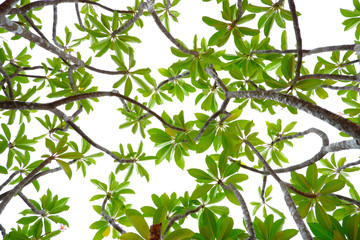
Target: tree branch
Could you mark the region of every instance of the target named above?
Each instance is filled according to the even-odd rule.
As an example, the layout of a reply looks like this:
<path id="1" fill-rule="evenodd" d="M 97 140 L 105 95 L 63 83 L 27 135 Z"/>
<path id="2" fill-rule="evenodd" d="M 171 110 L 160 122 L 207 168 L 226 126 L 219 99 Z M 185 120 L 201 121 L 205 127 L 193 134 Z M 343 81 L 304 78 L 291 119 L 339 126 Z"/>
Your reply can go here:
<path id="1" fill-rule="evenodd" d="M 161 82 L 155 89 L 155 90 L 159 90 L 161 87 L 169 82 L 174 81 L 174 80 L 182 78 L 190 75 L 190 71 L 188 71 L 184 73 L 176 76 L 170 77 L 167 79 Z"/>
<path id="2" fill-rule="evenodd" d="M 111 12 L 117 11 L 118 13 L 125 14 L 131 14 L 135 13 L 133 11 L 121 10 L 115 10 L 113 9 L 93 1 L 87 0 L 55 0 L 57 1 L 51 0 L 43 0 L 45 1 L 39 0 L 41 1 L 35 1 L 27 4 L 19 8 L 12 8 L 9 12 L 8 14 L 18 14 L 21 12 L 27 12 L 32 10 L 35 9 L 47 6 L 51 6 L 55 4 L 68 3 L 72 3 L 77 2 L 89 4 L 97 6 Z"/>
<path id="3" fill-rule="evenodd" d="M 241 207 L 243 213 L 243 217 L 245 222 L 246 227 L 248 231 L 249 236 L 248 236 L 247 240 L 255 240 L 256 238 L 255 232 L 250 214 L 245 201 L 241 194 L 235 187 L 232 183 L 229 183 L 228 186 L 227 186 L 221 182 L 221 185 L 223 189 L 232 191 L 234 194 Z"/>
<path id="4" fill-rule="evenodd" d="M 43 217 L 45 214 L 44 210 L 40 210 L 36 208 L 34 204 L 32 204 L 26 196 L 20 191 L 19 190 L 18 195 L 28 206 L 34 213 L 39 215 Z"/>
<path id="5" fill-rule="evenodd" d="M 295 222 L 301 235 L 304 240 L 311 240 L 313 239 L 299 212 L 296 207 L 295 203 L 292 198 L 288 190 L 288 188 L 285 182 L 283 182 L 273 170 L 267 162 L 263 157 L 251 143 L 246 140 L 243 140 L 246 145 L 253 151 L 262 163 L 263 165 L 271 175 L 279 184 L 282 190 L 284 197 L 286 203 Z"/>
<path id="6" fill-rule="evenodd" d="M 11 174 L 5 182 L 1 185 L 0 186 L 0 193 L 2 189 L 8 184 L 9 184 L 14 177 L 22 171 L 19 170 L 17 170 Z"/>
<path id="7" fill-rule="evenodd" d="M 1 214 L 7 205 L 14 195 L 15 195 L 26 185 L 28 181 L 44 167 L 48 164 L 53 160 L 53 157 L 50 157 L 45 160 L 37 167 L 32 171 L 21 181 L 11 190 L 10 190 L 2 200 L 0 204 L 0 216 Z"/>
<path id="8" fill-rule="evenodd" d="M 133 104 L 138 106 L 148 112 L 159 120 L 163 124 L 168 127 L 175 130 L 184 132 L 187 130 L 177 127 L 173 126 L 166 122 L 163 118 L 153 111 L 144 105 L 135 100 L 121 94 L 116 91 L 107 92 L 103 91 L 98 91 L 100 92 L 95 92 L 85 93 L 63 98 L 59 100 L 53 102 L 47 103 L 23 102 L 17 101 L 0 101 L 0 109 L 5 109 L 26 110 L 24 109 L 31 110 L 45 110 L 52 111 L 57 107 L 72 102 L 78 101 L 84 99 L 103 97 L 117 97 L 125 100 Z"/>
<path id="9" fill-rule="evenodd" d="M 113 226 L 113 228 L 117 230 L 118 232 L 122 234 L 126 233 L 126 231 L 121 228 L 110 216 L 106 214 L 105 209 L 105 208 L 107 201 L 111 198 L 108 196 L 107 195 L 103 202 L 101 209 L 101 215 L 109 224 Z"/>
<path id="10" fill-rule="evenodd" d="M 349 81 L 353 81 L 360 82 L 360 81 L 357 76 L 346 75 L 330 74 L 310 74 L 306 75 L 300 76 L 298 80 L 315 79 L 327 79 L 338 80 Z"/>
<path id="11" fill-rule="evenodd" d="M 356 139 L 360 139 L 360 125 L 357 124 L 336 114 L 329 111 L 328 110 L 316 105 L 298 98 L 297 97 L 275 92 L 254 90 L 256 91 L 239 91 L 229 92 L 228 95 L 231 98 L 249 98 L 268 99 L 294 107 L 322 120 L 322 121 L 326 122 L 341 131 L 342 131 Z"/>
<path id="12" fill-rule="evenodd" d="M 147 6 L 147 8 L 149 12 L 152 16 L 155 22 L 161 31 L 178 49 L 187 54 L 197 56 L 200 54 L 196 51 L 189 50 L 184 47 L 170 34 L 162 23 L 154 9 L 154 3 L 148 3 L 152 1 L 150 0 L 146 0 L 148 1 Z"/>
<path id="13" fill-rule="evenodd" d="M 147 7 L 147 3 L 146 2 L 142 2 L 139 6 L 137 13 L 122 26 L 113 32 L 111 35 L 114 36 L 120 33 L 128 28 L 138 20 L 142 15 L 145 7 Z"/>
<path id="14" fill-rule="evenodd" d="M 14 34 L 22 37 L 38 45 L 48 51 L 66 60 L 72 61 L 74 63 L 80 66 L 84 66 L 85 64 L 83 61 L 71 55 L 66 53 L 63 51 L 42 38 L 23 28 L 14 22 L 8 19 L 3 15 L 0 15 L 0 26 L 10 32 L 14 33 Z"/>
<path id="15" fill-rule="evenodd" d="M 163 234 L 162 235 L 162 239 L 168 232 L 171 228 L 174 223 L 179 220 L 185 218 L 189 215 L 193 213 L 195 213 L 201 210 L 204 207 L 201 205 L 196 208 L 192 210 L 188 210 L 183 214 L 176 215 L 170 218 L 169 221 L 169 222 Z"/>
<path id="16" fill-rule="evenodd" d="M 311 49 L 308 50 L 304 49 L 303 50 L 303 57 L 308 56 L 314 54 L 326 52 L 339 51 L 343 51 L 350 50 L 354 51 L 355 44 L 350 44 L 346 45 L 342 45 L 328 46 Z M 297 49 L 280 50 L 276 49 L 271 49 L 269 50 L 255 50 L 250 53 L 253 54 L 282 54 L 297 53 Z"/>
<path id="17" fill-rule="evenodd" d="M 338 86 L 326 85 L 322 85 L 319 87 L 326 88 L 334 90 L 351 90 L 357 92 L 359 92 L 360 94 L 360 88 L 353 86 L 344 86 L 342 87 Z"/>

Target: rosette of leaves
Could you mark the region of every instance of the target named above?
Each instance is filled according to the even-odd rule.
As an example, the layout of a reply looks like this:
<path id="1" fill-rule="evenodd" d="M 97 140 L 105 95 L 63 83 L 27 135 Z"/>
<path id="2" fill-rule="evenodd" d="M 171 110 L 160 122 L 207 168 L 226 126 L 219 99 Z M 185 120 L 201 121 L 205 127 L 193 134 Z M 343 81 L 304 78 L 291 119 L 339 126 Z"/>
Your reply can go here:
<path id="1" fill-rule="evenodd" d="M 123 84 L 125 83 L 124 88 L 124 94 L 125 96 L 129 96 L 132 91 L 133 87 L 133 82 L 134 82 L 140 87 L 145 90 L 149 90 L 150 89 L 148 85 L 137 75 L 139 75 L 143 76 L 150 73 L 151 70 L 148 68 L 139 69 L 132 71 L 130 70 L 135 66 L 136 62 L 134 58 L 134 52 L 131 48 L 128 53 L 128 68 L 125 64 L 123 54 L 117 49 L 115 55 L 111 55 L 112 60 L 118 65 L 118 66 L 117 70 L 126 72 L 126 74 L 113 84 L 113 88 L 117 88 Z"/>
<path id="2" fill-rule="evenodd" d="M 349 30 L 355 27 L 356 27 L 355 35 L 356 39 L 358 39 L 359 41 L 360 35 L 360 2 L 357 0 L 353 0 L 353 4 L 355 8 L 353 11 L 345 9 L 340 9 L 341 14 L 345 17 L 348 18 L 342 23 L 345 27 L 344 28 L 345 31 Z"/>
<path id="3" fill-rule="evenodd" d="M 118 152 L 114 152 L 115 155 L 120 159 L 128 160 L 130 162 L 124 163 L 120 163 L 117 167 L 115 171 L 116 175 L 119 171 L 124 171 L 125 169 L 129 169 L 128 170 L 124 178 L 124 181 L 128 181 L 132 174 L 133 174 L 134 168 L 138 174 L 142 177 L 145 177 L 148 182 L 149 180 L 149 174 L 145 168 L 144 168 L 140 162 L 157 159 L 156 158 L 155 156 L 146 156 L 146 155 L 143 151 L 143 145 L 142 140 L 139 145 L 138 149 L 135 153 L 131 144 L 127 144 L 127 148 L 128 152 L 129 153 L 125 154 L 123 145 L 121 143 L 119 146 L 120 151 Z"/>
<path id="4" fill-rule="evenodd" d="M 284 1 L 277 1 L 275 2 L 271 0 L 261 0 L 261 2 L 268 6 L 261 7 L 263 6 L 256 6 L 249 3 L 246 9 L 251 12 L 255 13 L 266 12 L 259 18 L 258 23 L 258 27 L 259 29 L 264 28 L 264 32 L 265 36 L 269 36 L 269 34 L 273 26 L 274 22 L 281 28 L 286 28 L 286 24 L 285 20 L 290 21 L 292 21 L 292 16 L 290 11 L 284 9 L 283 7 Z M 297 12 L 298 17 L 301 14 Z"/>
<path id="5" fill-rule="evenodd" d="M 3 173 L 7 173 L 7 169 L 9 169 L 13 164 L 14 156 L 18 156 L 21 160 L 23 156 L 21 150 L 26 151 L 35 151 L 35 149 L 31 145 L 35 144 L 37 141 L 34 139 L 28 139 L 28 137 L 24 134 L 25 132 L 25 124 L 23 123 L 20 125 L 19 130 L 17 134 L 13 140 L 11 140 L 12 138 L 11 131 L 7 124 L 2 123 L 1 125 L 4 135 L 0 134 L 0 153 L 3 153 L 7 148 L 8 150 L 6 165 L 6 168 L 2 167 L 0 168 Z"/>
<path id="6" fill-rule="evenodd" d="M 115 50 L 125 52 L 127 55 L 132 48 L 128 43 L 139 43 L 142 41 L 136 37 L 128 35 L 128 31 L 133 27 L 130 27 L 118 34 L 113 34 L 113 32 L 119 28 L 121 23 L 118 12 L 114 11 L 112 16 L 107 16 L 102 13 L 100 17 L 95 14 L 86 14 L 86 20 L 84 21 L 84 25 L 86 28 L 86 32 L 89 34 L 91 42 L 91 46 L 90 48 L 94 51 L 98 51 L 95 57 L 100 57 L 105 54 L 109 50 Z"/>
<path id="7" fill-rule="evenodd" d="M 208 75 L 205 70 L 208 64 L 212 64 L 217 69 L 224 64 L 219 59 L 225 52 L 225 50 L 218 51 L 216 52 L 213 48 L 209 48 L 205 38 L 202 38 L 199 48 L 198 45 L 197 35 L 195 35 L 193 42 L 193 51 L 197 51 L 200 55 L 191 55 L 183 52 L 175 47 L 171 47 L 171 52 L 176 56 L 181 58 L 185 58 L 184 60 L 180 60 L 171 65 L 171 68 L 175 71 L 180 71 L 184 69 L 190 70 L 191 81 L 195 87 L 199 87 L 193 82 L 196 82 L 197 77 L 204 80 L 208 79 Z M 183 47 L 189 49 L 185 44 L 178 40 Z"/>
<path id="8" fill-rule="evenodd" d="M 241 38 L 245 35 L 255 36 L 259 34 L 259 30 L 253 29 L 246 27 L 240 27 L 236 25 L 250 21 L 255 18 L 255 14 L 245 15 L 241 16 L 238 22 L 234 22 L 238 14 L 238 10 L 236 4 L 230 6 L 228 0 L 222 0 L 222 17 L 226 22 L 221 21 L 205 16 L 201 19 L 208 25 L 215 28 L 218 31 L 210 37 L 209 42 L 210 46 L 216 45 L 216 46 L 220 47 L 227 43 L 227 42 L 230 37 L 232 33 L 235 39 Z M 246 9 L 246 5 L 243 1 L 243 8 Z"/>
<path id="9" fill-rule="evenodd" d="M 273 215 L 269 215 L 267 216 L 266 216 L 264 221 L 261 221 L 259 218 L 255 217 L 254 222 L 253 221 L 256 237 L 257 239 L 262 240 L 269 240 L 273 239 L 286 240 L 290 239 L 296 235 L 297 235 L 298 231 L 294 229 L 290 229 L 282 230 L 283 225 L 286 219 L 282 218 L 275 221 Z"/>
<path id="10" fill-rule="evenodd" d="M 116 222 L 126 226 L 132 226 L 128 219 L 125 215 L 126 210 L 130 208 L 131 205 L 127 204 L 125 206 L 125 199 L 124 194 L 136 194 L 132 189 L 127 188 L 130 183 L 126 181 L 119 183 L 116 179 L 114 173 L 110 173 L 108 180 L 108 185 L 96 179 L 91 179 L 91 181 L 96 187 L 104 193 L 98 194 L 93 196 L 89 201 L 93 201 L 101 199 L 105 199 L 106 203 L 104 210 L 106 214 Z M 95 222 L 90 225 L 90 229 L 98 230 L 97 231 L 94 237 L 95 240 L 99 240 L 105 237 L 109 236 L 112 227 L 110 225 L 106 220 L 102 219 Z M 98 205 L 94 205 L 93 207 L 96 212 L 100 215 L 102 215 L 102 207 Z M 113 238 L 120 238 L 120 233 L 114 229 L 113 232 Z"/>
<path id="11" fill-rule="evenodd" d="M 119 111 L 125 116 L 126 122 L 120 125 L 119 128 L 122 129 L 128 127 L 133 126 L 131 130 L 134 135 L 138 130 L 139 130 L 142 137 L 145 138 L 146 134 L 145 135 L 145 130 L 146 126 L 150 124 L 151 122 L 149 119 L 152 115 L 145 113 L 144 109 L 136 105 L 129 102 L 128 101 L 127 106 L 128 109 L 123 108 L 119 108 L 118 111 Z M 134 100 L 137 101 L 138 97 L 135 97 Z"/>
<path id="12" fill-rule="evenodd" d="M 343 205 L 343 202 L 339 199 L 335 197 L 328 195 L 340 190 L 344 188 L 345 184 L 345 181 L 340 179 L 334 179 L 328 175 L 324 175 L 318 176 L 318 169 L 315 163 L 307 167 L 306 176 L 302 174 L 294 172 L 296 171 L 291 172 L 291 181 L 294 187 L 304 193 L 303 195 L 295 192 L 296 193 L 293 197 L 294 201 L 298 207 L 298 210 L 303 219 L 306 217 L 308 222 L 312 222 L 316 221 L 314 218 L 314 205 L 318 211 L 325 212 L 333 211 L 339 206 Z M 312 197 L 302 196 L 305 194 L 308 194 Z"/>
<path id="13" fill-rule="evenodd" d="M 45 195 L 40 198 L 40 203 L 34 200 L 28 199 L 31 203 L 38 211 L 42 213 L 41 215 L 35 213 L 30 209 L 26 209 L 19 214 L 26 216 L 19 219 L 16 223 L 24 225 L 23 231 L 16 231 L 14 228 L 9 234 L 9 239 L 29 239 L 30 236 L 36 239 L 49 239 L 61 233 L 61 231 L 57 230 L 53 231 L 52 224 L 55 223 L 60 223 L 69 227 L 68 222 L 57 214 L 68 210 L 70 206 L 66 205 L 68 198 L 61 198 L 59 199 L 58 195 L 53 196 L 51 191 L 48 189 Z M 27 216 L 32 215 L 34 216 Z"/>
<path id="14" fill-rule="evenodd" d="M 167 127 L 163 130 L 156 128 L 149 129 L 148 132 L 150 136 L 150 140 L 154 142 L 156 147 L 157 145 L 160 149 L 156 155 L 157 159 L 155 161 L 156 165 L 160 163 L 165 159 L 169 160 L 174 159 L 178 167 L 184 170 L 185 164 L 184 156 L 189 156 L 188 150 L 194 150 L 195 146 L 194 139 L 197 131 L 192 130 L 194 123 L 193 121 L 185 122 L 184 116 L 184 112 L 182 110 L 178 115 L 174 115 L 173 119 L 170 118 L 167 113 L 163 112 L 162 117 L 166 122 L 172 125 L 187 130 L 184 132 L 177 131 Z"/>

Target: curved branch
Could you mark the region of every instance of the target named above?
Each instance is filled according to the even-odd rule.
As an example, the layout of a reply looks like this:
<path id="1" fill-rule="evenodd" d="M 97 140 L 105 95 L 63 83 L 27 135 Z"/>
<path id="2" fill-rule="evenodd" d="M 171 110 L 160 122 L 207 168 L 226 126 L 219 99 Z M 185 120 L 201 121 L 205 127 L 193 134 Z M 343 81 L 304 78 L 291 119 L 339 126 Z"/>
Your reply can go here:
<path id="1" fill-rule="evenodd" d="M 14 33 L 14 34 L 22 37 L 36 44 L 50 52 L 56 55 L 65 60 L 68 60 L 80 66 L 84 66 L 85 64 L 83 61 L 71 55 L 66 53 L 60 49 L 50 43 L 46 40 L 36 35 L 31 32 L 20 26 L 14 22 L 8 19 L 3 15 L 0 15 L 0 26 L 10 32 Z"/>
<path id="2" fill-rule="evenodd" d="M 149 12 L 152 16 L 155 22 L 161 31 L 178 49 L 187 54 L 197 56 L 200 54 L 196 51 L 191 50 L 187 49 L 184 47 L 170 34 L 162 23 L 154 9 L 154 5 L 148 3 L 147 6 Z"/>
<path id="3" fill-rule="evenodd" d="M 184 132 L 187 130 L 177 127 L 173 126 L 165 121 L 162 117 L 144 105 L 135 100 L 121 94 L 116 91 L 108 92 L 102 91 L 97 92 L 93 92 L 75 95 L 74 96 L 66 97 L 56 101 L 48 103 L 23 102 L 17 101 L 0 101 L 0 109 L 4 109 L 25 110 L 25 109 L 32 110 L 45 110 L 52 111 L 57 107 L 72 102 L 78 101 L 84 99 L 103 97 L 117 97 L 125 100 L 133 104 L 138 106 L 148 112 L 159 120 L 163 124 L 168 127 L 175 130 Z"/>
<path id="4" fill-rule="evenodd" d="M 309 134 L 310 133 L 314 133 L 318 135 L 322 140 L 323 147 L 329 145 L 329 139 L 326 133 L 320 130 L 320 129 L 315 128 L 311 128 L 307 130 L 302 132 L 299 132 L 295 134 L 287 136 L 283 136 L 278 138 L 273 141 L 272 141 L 271 145 L 276 143 L 280 141 L 292 139 Z"/>
<path id="5" fill-rule="evenodd" d="M 169 220 L 169 222 L 163 234 L 162 233 L 162 238 L 164 237 L 171 228 L 174 223 L 179 220 L 185 218 L 189 215 L 193 213 L 195 213 L 201 210 L 204 207 L 201 205 L 196 208 L 192 210 L 187 210 L 184 214 L 172 216 Z"/>
<path id="6" fill-rule="evenodd" d="M 128 28 L 138 20 L 142 15 L 145 7 L 147 7 L 147 3 L 146 2 L 142 2 L 139 6 L 137 13 L 122 26 L 113 32 L 111 35 L 116 35 L 120 33 Z"/>
<path id="7" fill-rule="evenodd" d="M 47 6 L 51 6 L 55 4 L 68 3 L 80 2 L 81 3 L 91 4 L 99 7 L 111 12 L 117 11 L 119 13 L 126 14 L 130 14 L 134 13 L 133 11 L 121 10 L 115 10 L 113 9 L 93 1 L 87 0 L 55 0 L 57 1 L 51 0 L 42 0 L 38 1 L 35 1 L 25 5 L 19 8 L 12 8 L 9 12 L 8 14 L 17 14 L 21 12 L 26 12 L 35 9 Z"/>
<path id="8" fill-rule="evenodd" d="M 231 98 L 248 98 L 269 99 L 287 105 L 294 107 L 322 120 L 322 121 L 326 122 L 341 131 L 342 131 L 356 139 L 360 139 L 360 125 L 329 111 L 328 110 L 301 99 L 297 98 L 297 97 L 275 92 L 255 90 L 256 91 L 239 91 L 229 92 L 228 95 Z"/>

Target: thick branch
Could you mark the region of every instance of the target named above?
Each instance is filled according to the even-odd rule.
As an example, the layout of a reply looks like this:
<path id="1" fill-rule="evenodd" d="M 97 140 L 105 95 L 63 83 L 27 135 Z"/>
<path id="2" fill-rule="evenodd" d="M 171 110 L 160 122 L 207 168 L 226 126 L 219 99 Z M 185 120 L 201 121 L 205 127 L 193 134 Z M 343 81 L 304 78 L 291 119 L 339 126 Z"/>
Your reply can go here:
<path id="1" fill-rule="evenodd" d="M 316 105 L 298 98 L 297 97 L 275 92 L 254 90 L 256 91 L 239 91 L 229 92 L 228 96 L 232 98 L 247 98 L 270 99 L 280 103 L 294 107 L 307 113 L 312 115 L 329 124 L 341 131 L 342 131 L 356 139 L 360 139 L 360 125 L 357 124 L 336 114 L 329 111 L 328 110 Z"/>
<path id="2" fill-rule="evenodd" d="M 360 82 L 357 76 L 346 75 L 330 74 L 307 74 L 309 75 L 304 75 L 299 77 L 299 82 L 300 80 L 313 79 L 329 79 L 336 80 L 349 81 L 353 81 Z"/>
<path id="3" fill-rule="evenodd" d="M 71 55 L 66 53 L 60 49 L 51 44 L 46 40 L 42 38 L 23 28 L 14 22 L 8 19 L 3 15 L 0 15 L 0 26 L 10 32 L 14 33 L 14 34 L 22 37 L 36 44 L 50 52 L 62 58 L 63 59 L 71 61 L 76 64 L 80 66 L 84 66 L 85 65 L 83 61 Z"/>
<path id="4" fill-rule="evenodd" d="M 50 163 L 53 158 L 51 157 L 50 157 L 45 160 L 37 167 L 32 171 L 21 181 L 11 190 L 10 190 L 2 200 L 0 204 L 0 216 L 1 214 L 7 205 L 14 195 L 15 195 L 27 184 L 29 180 L 43 168 L 48 164 Z"/>

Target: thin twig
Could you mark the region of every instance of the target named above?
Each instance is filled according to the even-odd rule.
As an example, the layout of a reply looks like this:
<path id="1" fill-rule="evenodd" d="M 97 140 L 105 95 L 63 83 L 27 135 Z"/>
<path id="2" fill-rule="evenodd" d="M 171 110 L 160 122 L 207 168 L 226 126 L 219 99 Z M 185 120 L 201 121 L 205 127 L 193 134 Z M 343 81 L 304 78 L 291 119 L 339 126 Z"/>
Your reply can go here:
<path id="1" fill-rule="evenodd" d="M 44 216 L 46 211 L 42 210 L 37 209 L 35 205 L 30 201 L 29 200 L 20 190 L 18 193 L 19 197 L 23 200 L 34 213 L 40 215 L 40 216 Z"/>
<path id="2" fill-rule="evenodd" d="M 344 86 L 342 87 L 338 86 L 326 85 L 322 85 L 319 87 L 326 88 L 334 90 L 351 90 L 356 92 L 360 92 L 360 88 L 359 87 L 351 86 Z"/>
<path id="3" fill-rule="evenodd" d="M 113 226 L 113 228 L 117 230 L 118 232 L 122 234 L 126 233 L 126 231 L 121 228 L 114 220 L 113 218 L 112 218 L 106 213 L 105 208 L 107 202 L 110 198 L 111 197 L 107 195 L 103 202 L 101 209 L 101 215 L 109 224 Z"/>
<path id="4" fill-rule="evenodd" d="M 57 18 L 58 20 L 57 13 L 57 4 L 56 2 L 53 6 L 53 22 L 52 35 L 52 39 L 56 46 L 60 48 L 64 48 L 64 46 L 63 46 L 58 42 L 56 38 L 57 26 Z"/>
<path id="5" fill-rule="evenodd" d="M 220 114 L 224 113 L 225 110 L 230 101 L 229 98 L 225 98 L 225 99 L 222 104 L 222 105 L 219 110 L 215 112 L 212 116 L 209 117 L 200 130 L 198 134 L 195 138 L 194 140 L 195 142 L 199 140 L 200 138 L 204 133 L 206 129 L 212 121 L 216 119 Z"/>
<path id="6" fill-rule="evenodd" d="M 295 134 L 287 136 L 282 136 L 278 138 L 271 142 L 271 146 L 272 145 L 278 142 L 282 141 L 296 138 L 302 136 L 312 133 L 314 133 L 318 135 L 322 140 L 322 143 L 323 147 L 329 145 L 329 139 L 326 133 L 320 130 L 320 129 L 315 128 L 311 128 L 307 130 L 302 132 L 299 132 Z"/>
<path id="7" fill-rule="evenodd" d="M 170 77 L 167 79 L 161 82 L 155 89 L 155 90 L 159 90 L 161 87 L 169 82 L 174 81 L 174 80 L 182 78 L 190 75 L 190 71 L 188 71 L 186 72 L 176 76 Z"/>
<path id="8" fill-rule="evenodd" d="M 243 140 L 246 145 L 252 150 L 262 163 L 263 165 L 266 169 L 271 175 L 279 184 L 282 190 L 284 197 L 286 203 L 294 220 L 303 239 L 307 240 L 311 240 L 313 239 L 310 232 L 304 222 L 288 190 L 288 188 L 285 182 L 280 179 L 279 177 L 273 170 L 267 162 L 259 152 L 251 143 L 246 140 Z"/>
<path id="9" fill-rule="evenodd" d="M 0 231 L 4 239 L 6 236 L 6 230 L 0 223 Z"/>
<path id="10" fill-rule="evenodd" d="M 239 0 L 237 1 L 238 13 L 235 20 L 233 21 L 231 25 L 234 26 L 238 23 L 242 16 L 244 12 L 243 13 L 242 0 Z"/>
<path id="11" fill-rule="evenodd" d="M 49 40 L 45 37 L 45 36 L 35 24 L 31 18 L 25 13 L 25 12 L 21 14 L 24 18 L 34 30 L 38 33 L 40 37 L 47 41 Z"/>
<path id="12" fill-rule="evenodd" d="M 263 182 L 261 190 L 261 192 L 260 196 L 263 203 L 264 203 L 266 202 L 265 197 L 265 192 L 267 180 L 267 175 L 264 175 L 263 178 Z"/>
<path id="13" fill-rule="evenodd" d="M 199 54 L 199 52 L 191 50 L 188 49 L 183 46 L 170 34 L 162 23 L 154 9 L 154 5 L 153 3 L 149 3 L 150 0 L 148 0 L 147 7 L 149 12 L 152 16 L 154 20 L 158 27 L 165 36 L 180 50 L 185 53 L 191 55 L 198 56 Z"/>
<path id="14" fill-rule="evenodd" d="M 358 165 L 360 164 L 360 160 L 350 163 L 344 165 L 340 167 L 338 167 L 336 171 L 339 172 L 347 168 Z"/>
<path id="15" fill-rule="evenodd" d="M 14 98 L 14 94 L 12 85 L 11 80 L 11 79 L 4 69 L 3 70 L 2 64 L 4 63 L 0 63 L 0 72 L 3 76 L 5 81 L 6 81 L 8 87 L 8 91 L 9 97 L 12 101 Z M 6 93 L 5 95 L 7 95 Z"/>
<path id="16" fill-rule="evenodd" d="M 137 13 L 131 18 L 126 22 L 125 23 L 124 25 L 120 27 L 111 34 L 113 36 L 114 36 L 120 33 L 128 28 L 138 20 L 142 15 L 145 7 L 147 7 L 147 3 L 146 2 L 142 2 L 139 6 Z"/>
<path id="17" fill-rule="evenodd" d="M 79 9 L 78 0 L 75 2 L 75 9 L 79 25 L 85 32 L 86 30 L 85 26 L 84 26 L 81 18 Z"/>
<path id="18" fill-rule="evenodd" d="M 14 177 L 22 171 L 19 170 L 17 170 L 13 172 L 4 183 L 0 185 L 0 191 L 8 184 L 9 184 Z"/>
<path id="19" fill-rule="evenodd" d="M 245 201 L 240 192 L 235 187 L 232 183 L 230 183 L 226 186 L 225 184 L 221 183 L 222 188 L 229 190 L 233 192 L 236 198 L 239 203 L 243 213 L 243 218 L 245 222 L 246 227 L 249 235 L 247 239 L 248 240 L 255 240 L 256 238 L 255 231 L 251 218 L 251 216 L 248 209 Z"/>
<path id="20" fill-rule="evenodd" d="M 162 235 L 162 240 L 163 238 L 171 228 L 174 223 L 179 220 L 182 219 L 186 218 L 189 215 L 197 212 L 201 210 L 204 207 L 201 205 L 196 208 L 191 210 L 188 210 L 183 214 L 176 215 L 170 218 L 169 221 L 169 222 L 163 234 Z"/>

